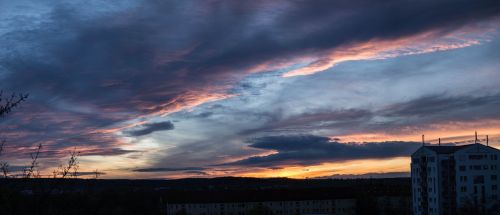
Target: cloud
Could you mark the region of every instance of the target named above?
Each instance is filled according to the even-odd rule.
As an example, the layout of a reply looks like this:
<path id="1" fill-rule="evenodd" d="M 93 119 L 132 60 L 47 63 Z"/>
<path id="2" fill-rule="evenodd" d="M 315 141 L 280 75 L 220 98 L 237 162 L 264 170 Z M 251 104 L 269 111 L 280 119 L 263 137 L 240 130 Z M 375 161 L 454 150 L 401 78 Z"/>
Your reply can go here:
<path id="1" fill-rule="evenodd" d="M 93 104 L 99 112 L 121 111 L 129 113 L 163 113 L 176 110 L 180 107 L 205 101 L 207 97 L 224 97 L 225 90 L 248 73 L 248 69 L 264 63 L 309 55 L 316 56 L 341 46 L 376 39 L 396 39 L 430 31 L 436 32 L 435 37 L 468 24 L 487 19 L 499 14 L 500 4 L 494 1 L 420 1 L 409 4 L 396 0 L 374 5 L 369 0 L 353 3 L 349 1 L 286 2 L 270 3 L 259 2 L 251 3 L 238 3 L 227 1 L 194 4 L 185 3 L 173 4 L 162 2 L 143 2 L 141 7 L 127 8 L 93 16 L 73 12 L 78 4 L 55 4 L 46 20 L 29 32 L 16 30 L 14 23 L 8 35 L 0 38 L 0 42 L 9 52 L 9 57 L 1 60 L 4 70 L 9 72 L 4 79 L 7 88 L 31 92 L 38 101 L 56 95 L 70 102 Z M 25 52 L 14 44 L 30 44 L 35 51 Z M 65 34 L 59 34 L 64 29 Z"/>
<path id="2" fill-rule="evenodd" d="M 139 129 L 131 130 L 126 133 L 132 136 L 141 136 L 150 134 L 157 131 L 172 130 L 174 129 L 174 125 L 170 121 L 166 121 L 164 122 L 150 123 L 139 126 Z"/>
<path id="3" fill-rule="evenodd" d="M 194 175 L 203 176 L 210 176 L 210 174 L 203 171 L 185 171 L 185 173 Z"/>
<path id="4" fill-rule="evenodd" d="M 500 114 L 496 110 L 500 109 L 500 94 L 476 96 L 472 95 L 456 96 L 450 96 L 443 94 L 438 95 L 427 95 L 408 101 L 394 104 L 387 107 L 380 112 L 384 115 L 391 117 L 430 117 L 437 119 L 447 118 L 449 120 L 470 120 L 476 118 L 482 119 L 487 118 L 499 118 Z"/>
<path id="5" fill-rule="evenodd" d="M 168 172 L 185 171 L 200 171 L 205 170 L 205 168 L 197 167 L 182 167 L 180 168 L 147 168 L 135 169 L 132 171 L 139 172 Z"/>
<path id="6" fill-rule="evenodd" d="M 342 127 L 356 127 L 369 121 L 374 115 L 370 110 L 355 108 L 351 108 L 349 109 L 327 110 L 312 110 L 299 114 L 288 116 L 283 116 L 279 113 L 269 114 L 262 116 L 268 118 L 268 122 L 257 128 L 249 129 L 241 133 L 245 134 L 255 134 L 259 132 L 297 132 L 308 131 L 312 129 L 337 128 Z"/>
<path id="7" fill-rule="evenodd" d="M 94 176 L 95 178 L 96 174 L 99 176 L 105 175 L 108 173 L 100 171 L 95 172 L 95 171 L 93 172 L 77 172 L 77 176 Z"/>
<path id="8" fill-rule="evenodd" d="M 411 45 L 419 35 L 428 35 L 424 40 L 432 40 L 487 22 L 494 22 L 500 13 L 500 3 L 496 1 L 471 1 L 461 0 L 405 2 L 394 0 L 375 5 L 370 1 L 271 1 L 236 2 L 232 1 L 189 1 L 175 2 L 131 0 L 116 4 L 77 2 L 17 3 L 5 8 L 15 8 L 15 12 L 1 13 L 0 40 L 0 84 L 6 91 L 30 93 L 30 100 L 1 123 L 3 133 L 11 144 L 21 148 L 43 143 L 49 151 L 60 152 L 77 145 L 94 150 L 92 154 L 122 155 L 127 153 L 119 150 L 129 143 L 115 133 L 122 130 L 128 131 L 137 122 L 158 121 L 153 117 L 164 116 L 203 104 L 235 97 L 232 91 L 233 86 L 251 73 L 274 71 L 312 62 L 309 66 L 327 68 L 347 50 L 350 57 L 382 52 L 387 50 L 367 50 L 362 47 L 382 40 L 381 46 L 394 46 L 387 41 L 407 41 L 396 45 Z M 290 130 L 341 127 L 355 127 L 372 118 L 372 110 L 347 107 L 341 110 L 327 110 L 304 114 L 296 119 L 286 116 L 269 116 L 279 120 L 254 131 L 286 129 Z M 202 161 L 213 160 L 228 147 L 218 139 L 218 146 L 200 147 L 199 154 L 211 154 Z M 158 130 L 171 129 L 165 124 L 129 131 L 132 136 L 146 135 Z M 185 151 L 175 153 L 182 159 L 191 153 L 186 144 Z M 214 118 L 221 116 L 207 112 L 199 117 Z M 238 137 L 226 133 L 234 144 Z M 257 111 L 240 113 L 249 116 Z M 241 148 L 233 144 L 231 149 Z M 249 153 L 231 152 L 240 155 Z M 226 119 L 235 121 L 230 115 Z M 201 144 L 209 141 L 197 140 Z"/>
<path id="9" fill-rule="evenodd" d="M 441 123 L 462 123 L 473 122 L 483 120 L 500 120 L 500 115 L 497 110 L 500 108 L 500 94 L 494 93 L 483 95 L 471 95 L 467 94 L 455 95 L 451 95 L 444 93 L 439 94 L 423 95 L 407 100 L 403 100 L 390 104 L 384 104 L 378 108 L 374 107 L 343 109 L 336 109 L 330 110 L 326 109 L 312 110 L 308 110 L 291 115 L 284 116 L 283 111 L 279 111 L 272 113 L 267 113 L 263 116 L 267 121 L 256 128 L 245 130 L 240 134 L 251 135 L 258 135 L 262 133 L 285 133 L 289 134 L 323 130 L 334 130 L 338 134 L 355 133 L 378 132 L 394 132 L 413 127 L 422 129 L 427 127 Z"/>
<path id="10" fill-rule="evenodd" d="M 291 135 L 287 136 L 269 136 L 252 139 L 249 147 L 260 149 L 276 151 L 272 154 L 263 156 L 255 156 L 222 165 L 256 166 L 257 167 L 270 167 L 284 165 L 310 165 L 331 162 L 352 160 L 361 159 L 379 159 L 403 156 L 408 156 L 421 145 L 416 142 L 404 142 L 400 141 L 384 142 L 348 143 L 333 142 L 327 137 L 308 135 Z"/>

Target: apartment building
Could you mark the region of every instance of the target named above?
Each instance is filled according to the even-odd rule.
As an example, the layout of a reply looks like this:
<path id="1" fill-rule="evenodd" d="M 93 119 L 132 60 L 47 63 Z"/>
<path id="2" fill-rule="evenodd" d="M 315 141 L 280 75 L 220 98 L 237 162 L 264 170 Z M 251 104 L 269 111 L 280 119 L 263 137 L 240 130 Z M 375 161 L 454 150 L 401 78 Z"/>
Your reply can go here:
<path id="1" fill-rule="evenodd" d="M 465 207 L 476 207 L 483 211 L 487 211 L 499 207 L 500 185 L 500 159 L 500 150 L 486 145 L 481 144 L 477 143 L 473 144 L 455 146 L 429 145 L 424 145 L 411 155 L 411 163 L 412 197 L 414 215 L 441 215 L 456 214 Z"/>
<path id="2" fill-rule="evenodd" d="M 288 201 L 273 201 L 251 202 L 246 202 L 196 203 L 167 203 L 166 209 L 168 215 L 180 214 L 199 215 L 243 215 L 270 212 L 270 214 L 283 215 L 302 215 L 313 214 L 317 215 L 321 214 L 338 215 L 352 215 L 356 214 L 356 199 L 333 199 L 331 200 L 310 200 Z"/>

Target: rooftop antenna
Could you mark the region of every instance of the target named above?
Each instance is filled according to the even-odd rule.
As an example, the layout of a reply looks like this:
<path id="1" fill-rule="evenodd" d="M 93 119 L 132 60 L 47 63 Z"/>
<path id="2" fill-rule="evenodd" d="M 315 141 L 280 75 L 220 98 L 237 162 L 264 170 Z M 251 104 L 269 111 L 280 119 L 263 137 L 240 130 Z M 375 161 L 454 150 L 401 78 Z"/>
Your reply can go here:
<path id="1" fill-rule="evenodd" d="M 422 137 L 422 146 L 425 146 L 425 139 L 423 134 Z"/>
<path id="2" fill-rule="evenodd" d="M 475 143 L 477 144 L 478 143 L 477 132 L 476 130 L 475 132 Z"/>
<path id="3" fill-rule="evenodd" d="M 442 139 L 438 138 L 438 146 L 441 146 L 441 140 Z"/>
<path id="4" fill-rule="evenodd" d="M 489 139 L 487 134 L 486 137 L 486 145 L 489 146 Z"/>

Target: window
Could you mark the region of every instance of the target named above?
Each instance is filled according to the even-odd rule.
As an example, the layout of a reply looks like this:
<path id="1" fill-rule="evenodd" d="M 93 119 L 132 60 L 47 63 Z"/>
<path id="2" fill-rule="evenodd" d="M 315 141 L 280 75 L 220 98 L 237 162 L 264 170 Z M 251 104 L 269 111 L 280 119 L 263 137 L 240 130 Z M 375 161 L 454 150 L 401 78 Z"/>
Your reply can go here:
<path id="1" fill-rule="evenodd" d="M 497 185 L 492 185 L 492 190 L 497 190 Z"/>
<path id="2" fill-rule="evenodd" d="M 474 170 L 481 170 L 481 165 L 474 165 Z"/>
<path id="3" fill-rule="evenodd" d="M 466 171 L 466 166 L 462 165 L 460 167 L 459 165 L 459 170 L 462 171 Z"/>
<path id="4" fill-rule="evenodd" d="M 466 192 L 467 191 L 467 187 L 466 186 L 462 186 L 460 189 L 461 192 Z"/>
<path id="5" fill-rule="evenodd" d="M 497 155 L 491 155 L 491 160 L 497 160 Z"/>
<path id="6" fill-rule="evenodd" d="M 479 154 L 481 155 L 469 155 L 469 160 L 480 160 L 484 158 L 485 157 L 487 156 L 485 155 Z"/>
<path id="7" fill-rule="evenodd" d="M 496 170 L 497 168 L 497 166 L 495 165 L 491 165 L 491 170 Z"/>
<path id="8" fill-rule="evenodd" d="M 473 184 L 483 184 L 484 182 L 484 176 L 474 176 L 473 182 L 475 183 Z"/>
<path id="9" fill-rule="evenodd" d="M 497 175 L 491 175 L 491 180 L 497 180 Z"/>
<path id="10" fill-rule="evenodd" d="M 488 170 L 488 165 L 483 165 L 483 170 Z"/>

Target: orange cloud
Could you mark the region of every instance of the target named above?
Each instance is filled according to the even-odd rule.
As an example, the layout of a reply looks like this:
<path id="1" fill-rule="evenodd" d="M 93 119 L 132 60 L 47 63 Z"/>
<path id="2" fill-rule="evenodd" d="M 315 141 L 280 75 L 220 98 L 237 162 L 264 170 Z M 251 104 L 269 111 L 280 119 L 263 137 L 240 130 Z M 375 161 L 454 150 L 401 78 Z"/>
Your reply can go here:
<path id="1" fill-rule="evenodd" d="M 166 102 L 159 104 L 139 104 L 140 108 L 150 113 L 131 117 L 132 121 L 133 121 L 117 127 L 98 129 L 91 133 L 113 133 L 144 124 L 150 121 L 146 118 L 152 117 L 159 116 L 163 117 L 172 113 L 192 108 L 205 103 L 220 100 L 226 99 L 235 96 L 234 94 L 217 93 L 213 93 L 212 90 L 203 91 L 201 90 L 197 91 L 189 91 L 182 94 Z M 134 121 L 134 119 L 138 120 L 140 121 Z"/>
<path id="2" fill-rule="evenodd" d="M 443 36 L 436 32 L 427 32 L 414 36 L 388 40 L 375 39 L 365 42 L 351 44 L 336 48 L 327 52 L 323 56 L 304 67 L 289 71 L 282 76 L 287 77 L 305 75 L 309 75 L 324 71 L 342 62 L 357 60 L 375 60 L 391 58 L 401 56 L 412 55 L 463 48 L 479 44 L 484 41 L 488 41 L 488 36 L 495 29 L 477 30 L 479 29 L 464 28 L 459 31 L 453 32 Z"/>
<path id="3" fill-rule="evenodd" d="M 219 93 L 215 93 L 210 90 L 205 91 L 199 90 L 201 91 L 189 91 L 182 94 L 164 103 L 156 105 L 144 106 L 143 108 L 152 112 L 145 116 L 164 116 L 176 112 L 183 110 L 192 108 L 205 103 L 230 98 L 236 95 L 231 94 Z"/>
<path id="4" fill-rule="evenodd" d="M 425 135 L 426 142 L 437 143 L 439 137 L 444 142 L 455 142 L 469 140 L 474 140 L 474 131 L 478 131 L 479 137 L 480 138 L 484 139 L 486 134 L 491 137 L 500 135 L 500 120 L 481 120 L 483 121 L 465 122 L 450 122 L 433 124 L 423 128 L 403 128 L 398 131 L 379 132 L 367 133 L 362 133 L 343 135 L 332 136 L 332 138 L 340 138 L 342 142 L 367 142 L 390 141 L 398 140 L 403 141 L 415 141 L 420 142 L 422 133 Z"/>

